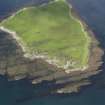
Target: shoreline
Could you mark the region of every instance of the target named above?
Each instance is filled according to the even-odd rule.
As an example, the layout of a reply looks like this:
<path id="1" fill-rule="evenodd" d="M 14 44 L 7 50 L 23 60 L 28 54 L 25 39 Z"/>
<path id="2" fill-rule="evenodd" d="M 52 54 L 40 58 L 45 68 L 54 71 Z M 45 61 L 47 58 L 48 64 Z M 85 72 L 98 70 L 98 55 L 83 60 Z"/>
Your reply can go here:
<path id="1" fill-rule="evenodd" d="M 89 65 L 90 65 L 94 64 L 91 62 L 96 61 L 96 65 L 98 60 L 99 61 L 98 64 L 99 62 L 97 69 L 102 65 L 103 61 L 102 62 L 102 57 L 104 54 L 104 52 L 102 48 L 100 46 L 99 48 L 99 43 L 100 43 L 96 37 L 95 38 L 95 34 L 86 23 L 82 18 L 81 20 L 81 17 L 74 7 L 71 5 L 72 7 L 72 15 L 78 19 L 81 23 L 84 28 L 84 29 L 88 34 L 91 38 L 91 45 L 89 47 L 90 52 L 89 50 L 90 54 L 89 55 L 89 62 L 88 60 Z M 86 69 L 92 68 L 90 67 Z M 97 52 L 94 51 L 95 49 L 96 51 Z M 97 51 L 98 50 L 100 51 Z"/>

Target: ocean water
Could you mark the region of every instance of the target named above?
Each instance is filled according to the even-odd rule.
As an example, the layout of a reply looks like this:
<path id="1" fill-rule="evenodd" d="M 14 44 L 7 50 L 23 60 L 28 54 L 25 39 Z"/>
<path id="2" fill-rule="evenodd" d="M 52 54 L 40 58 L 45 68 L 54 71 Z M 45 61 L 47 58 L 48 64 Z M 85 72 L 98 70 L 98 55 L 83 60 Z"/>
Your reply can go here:
<path id="1" fill-rule="evenodd" d="M 100 74 L 99 74 L 88 79 L 93 82 L 92 83 L 92 85 L 84 87 L 83 87 L 79 93 L 67 94 L 60 95 L 56 94 L 45 93 L 47 87 L 46 83 L 42 83 L 37 85 L 32 85 L 29 80 L 26 79 L 17 81 L 8 81 L 6 77 L 7 76 L 0 76 L 0 105 L 105 105 L 105 64 L 103 64 L 103 66 L 99 68 L 103 70 Z M 100 42 L 100 46 L 104 49 L 105 49 L 105 0 L 67 0 L 70 1 L 80 15 L 82 19 L 86 20 L 85 21 L 91 28 L 95 34 L 97 38 Z M 6 17 L 12 13 L 10 12 L 13 12 L 22 7 L 32 5 L 39 4 L 46 1 L 47 0 L 0 0 L 0 19 L 2 19 Z M 103 58 L 103 62 L 105 58 L 105 56 L 104 55 Z"/>

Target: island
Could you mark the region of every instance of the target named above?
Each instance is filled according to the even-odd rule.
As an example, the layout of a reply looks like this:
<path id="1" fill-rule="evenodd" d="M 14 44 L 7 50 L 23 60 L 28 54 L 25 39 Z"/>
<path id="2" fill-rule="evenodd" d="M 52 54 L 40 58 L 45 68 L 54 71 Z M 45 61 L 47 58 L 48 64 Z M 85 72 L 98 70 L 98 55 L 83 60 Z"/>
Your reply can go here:
<path id="1" fill-rule="evenodd" d="M 88 32 L 85 32 L 82 26 L 79 21 L 73 17 L 72 16 L 70 12 L 69 6 L 66 2 L 62 0 L 57 0 L 59 1 L 56 1 L 47 5 L 43 5 L 39 7 L 34 7 L 28 8 L 18 12 L 14 17 L 10 18 L 6 21 L 2 22 L 1 26 L 2 26 L 12 31 L 17 34 L 17 38 L 18 37 L 20 41 L 19 42 L 25 51 L 27 57 L 35 58 L 37 57 L 45 59 L 49 63 L 51 63 L 55 65 L 64 69 L 77 70 L 79 70 L 86 69 L 88 65 L 89 48 L 90 44 L 90 40 L 91 40 L 87 33 Z"/>
<path id="2" fill-rule="evenodd" d="M 57 90 L 58 93 L 65 92 L 69 90 L 71 91 L 74 90 L 82 84 L 86 84 L 90 83 L 86 80 L 80 81 L 83 77 L 87 78 L 87 77 L 97 73 L 98 71 L 96 70 L 97 66 L 99 67 L 102 62 L 101 63 L 99 59 L 102 57 L 95 55 L 96 50 L 98 55 L 102 56 L 102 52 L 100 48 L 97 47 L 98 43 L 95 38 L 92 32 L 88 28 L 85 23 L 82 22 L 74 12 L 72 14 L 72 6 L 65 0 L 56 0 L 49 2 L 49 3 L 36 6 L 28 7 L 20 10 L 5 20 L 0 23 L 0 30 L 4 31 L 10 34 L 20 48 L 21 48 L 23 55 L 22 59 L 25 59 L 24 62 L 27 62 L 26 60 L 28 60 L 28 64 L 27 63 L 21 67 L 20 63 L 14 67 L 10 64 L 9 68 L 6 73 L 8 73 L 10 77 L 13 77 L 18 79 L 22 77 L 18 75 L 22 75 L 23 78 L 27 76 L 32 79 L 32 83 L 35 84 L 40 82 L 44 80 L 49 80 L 47 81 L 53 80 L 58 78 L 58 81 L 55 83 L 64 83 L 70 80 L 71 81 L 78 80 L 79 82 L 74 85 L 74 83 L 65 86 L 66 88 L 67 89 L 63 88 Z M 46 69 L 47 74 L 43 73 Z M 59 78 L 66 78 L 66 80 L 61 79 Z M 96 63 L 98 60 L 98 64 Z M 95 70 L 91 70 L 91 68 L 93 69 Z M 72 86 L 72 88 L 69 87 Z M 34 79 L 31 78 L 33 77 Z"/>

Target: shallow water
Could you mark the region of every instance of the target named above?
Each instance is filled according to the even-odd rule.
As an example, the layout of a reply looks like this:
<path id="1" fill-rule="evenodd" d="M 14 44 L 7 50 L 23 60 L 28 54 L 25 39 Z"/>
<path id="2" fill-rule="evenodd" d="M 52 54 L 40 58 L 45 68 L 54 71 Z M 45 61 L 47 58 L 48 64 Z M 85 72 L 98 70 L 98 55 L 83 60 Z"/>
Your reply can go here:
<path id="1" fill-rule="evenodd" d="M 63 95 L 51 94 L 45 94 L 45 92 L 48 86 L 45 83 L 33 86 L 28 80 L 12 81 L 11 82 L 7 80 L 8 79 L 4 76 L 0 76 L 0 105 L 105 105 L 105 66 L 103 65 L 104 66 L 100 68 L 104 71 L 98 75 L 91 78 L 89 79 L 91 80 L 93 84 L 91 86 L 85 87 L 77 94 L 68 94 Z M 82 18 L 86 21 L 89 26 L 94 31 L 97 38 L 100 42 L 100 45 L 104 50 L 105 46 L 105 10 L 104 4 L 105 6 L 105 0 L 68 0 L 71 1 L 73 5 Z M 35 4 L 39 4 L 42 2 L 47 1 L 45 0 L 41 0 L 41 2 L 38 1 L 40 0 L 0 0 L 0 17 L 1 19 L 10 15 L 12 11 L 13 12 L 22 7 L 31 5 Z M 41 95 L 39 94 L 40 92 L 41 94 Z M 105 58 L 104 56 L 103 59 Z"/>

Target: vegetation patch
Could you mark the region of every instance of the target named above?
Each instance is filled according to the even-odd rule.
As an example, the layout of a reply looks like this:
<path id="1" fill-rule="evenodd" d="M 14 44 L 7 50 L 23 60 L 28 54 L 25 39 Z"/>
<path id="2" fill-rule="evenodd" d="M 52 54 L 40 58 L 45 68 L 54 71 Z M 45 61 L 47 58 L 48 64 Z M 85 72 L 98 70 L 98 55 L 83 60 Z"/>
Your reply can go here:
<path id="1" fill-rule="evenodd" d="M 73 69 L 86 67 L 88 65 L 90 38 L 87 33 L 88 32 L 83 31 L 83 28 L 78 20 L 73 17 L 70 11 L 70 9 L 68 5 L 65 0 L 56 0 L 55 2 L 40 6 L 32 7 L 25 9 L 20 12 L 16 13 L 15 17 L 9 18 L 5 21 L 1 23 L 1 27 L 2 26 L 17 33 L 17 35 L 21 40 L 25 47 L 26 46 L 28 48 L 27 53 L 38 55 L 42 55 L 44 56 L 53 62 L 55 62 L 55 64 L 61 67 L 63 66 L 66 69 Z"/>

